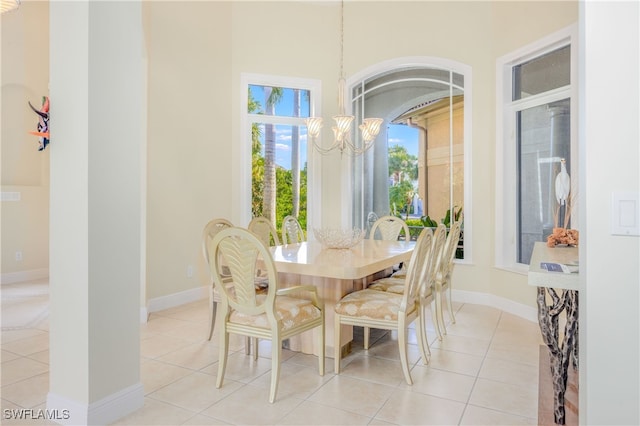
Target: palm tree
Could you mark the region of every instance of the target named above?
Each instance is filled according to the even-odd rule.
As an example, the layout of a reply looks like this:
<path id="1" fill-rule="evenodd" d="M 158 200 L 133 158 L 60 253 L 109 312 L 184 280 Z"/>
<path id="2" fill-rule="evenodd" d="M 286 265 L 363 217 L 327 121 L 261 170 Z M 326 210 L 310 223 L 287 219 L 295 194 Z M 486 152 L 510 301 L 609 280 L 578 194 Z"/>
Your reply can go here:
<path id="1" fill-rule="evenodd" d="M 263 215 L 273 222 L 276 218 L 276 165 L 275 128 L 273 124 L 265 123 L 265 149 L 264 170 Z M 282 97 L 282 88 L 264 86 L 264 92 L 266 105 L 265 108 L 265 114 L 269 116 L 275 115 L 275 106 Z"/>

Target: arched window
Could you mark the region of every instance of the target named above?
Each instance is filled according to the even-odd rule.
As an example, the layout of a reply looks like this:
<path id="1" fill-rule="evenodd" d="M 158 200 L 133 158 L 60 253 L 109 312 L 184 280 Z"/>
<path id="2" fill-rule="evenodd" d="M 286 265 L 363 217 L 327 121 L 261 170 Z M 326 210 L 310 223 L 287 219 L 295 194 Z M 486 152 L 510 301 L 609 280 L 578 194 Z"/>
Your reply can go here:
<path id="1" fill-rule="evenodd" d="M 350 220 L 354 226 L 366 228 L 368 215 L 372 212 L 380 216 L 391 214 L 400 216 L 415 226 L 428 225 L 427 216 L 436 223 L 447 222 L 452 214 L 460 214 L 460 218 L 464 217 L 465 236 L 463 240 L 466 253 L 461 246 L 458 258 L 470 259 L 470 185 L 467 181 L 470 146 L 470 99 L 471 67 L 449 61 L 430 58 L 411 58 L 395 60 L 376 65 L 349 80 L 352 111 L 358 122 L 364 117 L 382 117 L 385 122 L 372 150 L 360 156 L 351 157 L 349 170 L 350 206 Z M 405 146 L 401 141 L 389 140 L 391 126 L 409 126 L 417 129 L 417 143 Z"/>

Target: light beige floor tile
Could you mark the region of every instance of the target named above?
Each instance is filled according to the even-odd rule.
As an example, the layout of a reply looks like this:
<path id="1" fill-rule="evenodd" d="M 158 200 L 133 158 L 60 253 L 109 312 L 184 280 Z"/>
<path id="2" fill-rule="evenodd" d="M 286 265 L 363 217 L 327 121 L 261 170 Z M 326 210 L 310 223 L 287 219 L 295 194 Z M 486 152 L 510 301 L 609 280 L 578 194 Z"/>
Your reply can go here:
<path id="1" fill-rule="evenodd" d="M 487 323 L 480 320 L 476 322 L 471 318 L 463 318 L 456 321 L 456 324 L 453 324 L 447 327 L 447 336 L 452 335 L 475 338 L 483 340 L 490 340 L 495 332 L 497 323 Z"/>
<path id="2" fill-rule="evenodd" d="M 375 419 L 405 425 L 445 425 L 458 424 L 462 416 L 465 404 L 401 389 L 394 393 L 377 414 Z"/>
<path id="3" fill-rule="evenodd" d="M 433 348 L 429 366 L 433 368 L 471 376 L 476 376 L 480 369 L 484 357 L 464 353 L 448 351 Z"/>
<path id="4" fill-rule="evenodd" d="M 197 323 L 193 322 L 189 324 L 169 329 L 165 332 L 161 333 L 164 335 L 174 337 L 191 342 L 196 342 L 203 343 L 201 342 L 218 343 L 218 338 L 216 334 L 210 341 L 208 340 L 209 326 L 206 321 Z"/>
<path id="5" fill-rule="evenodd" d="M 497 425 L 503 425 L 507 426 L 514 425 L 536 425 L 538 421 L 534 418 L 529 418 L 517 416 L 497 411 L 471 405 L 468 405 L 465 410 L 462 420 L 459 424 L 464 425 L 486 425 L 490 426 Z"/>
<path id="6" fill-rule="evenodd" d="M 158 360 L 194 370 L 199 370 L 213 363 L 218 363 L 219 348 L 208 342 L 201 342 L 199 343 L 192 343 L 157 358 Z"/>
<path id="7" fill-rule="evenodd" d="M 264 358 L 253 359 L 253 355 L 245 355 L 244 352 L 236 352 L 228 355 L 228 359 L 225 371 L 225 375 L 224 380 L 228 379 L 244 383 L 248 383 L 254 380 L 271 369 L 271 361 Z M 202 369 L 202 373 L 217 375 L 218 362 Z"/>
<path id="8" fill-rule="evenodd" d="M 219 419 L 232 424 L 244 425 L 273 424 L 277 424 L 298 405 L 304 401 L 299 399 L 291 397 L 282 398 L 276 395 L 276 401 L 272 404 L 268 402 L 269 394 L 269 389 L 260 386 L 246 385 L 242 388 L 204 410 L 201 414 Z"/>
<path id="9" fill-rule="evenodd" d="M 318 357 L 314 355 L 291 351 L 283 349 L 282 354 L 283 362 L 296 364 L 315 369 L 317 372 L 319 363 Z M 325 374 L 333 374 L 333 359 L 325 356 Z M 260 353 L 262 357 L 262 354 L 270 356 L 270 352 L 263 352 L 261 346 Z"/>
<path id="10" fill-rule="evenodd" d="M 490 358 L 486 358 L 484 361 L 478 376 L 483 378 L 521 386 L 529 386 L 537 389 L 539 371 L 538 366 L 498 359 Z"/>
<path id="11" fill-rule="evenodd" d="M 27 409 L 21 409 L 17 412 L 13 411 L 9 413 L 3 411 L 2 424 L 5 425 L 21 425 L 58 426 L 60 421 L 63 421 L 65 414 L 60 411 L 47 412 L 46 403 L 42 403 L 34 407 Z M 58 418 L 58 422 L 54 421 Z"/>
<path id="12" fill-rule="evenodd" d="M 141 364 L 141 377 L 145 393 L 148 394 L 181 378 L 193 373 L 193 370 L 188 369 L 161 362 L 154 360 L 150 360 Z"/>
<path id="13" fill-rule="evenodd" d="M 374 382 L 390 386 L 397 386 L 405 380 L 400 361 L 394 361 L 360 355 L 352 356 L 350 362 L 345 364 L 343 360 L 340 374 L 346 376 Z M 410 364 L 410 369 L 413 367 Z"/>
<path id="14" fill-rule="evenodd" d="M 4 398 L 0 399 L 0 407 L 4 413 L 4 410 L 9 410 L 22 408 L 22 407 L 10 401 L 6 400 Z"/>
<path id="15" fill-rule="evenodd" d="M 428 366 L 417 365 L 412 371 L 413 385 L 410 386 L 404 382 L 399 386 L 403 389 L 466 403 L 471 393 L 476 377 L 435 369 Z"/>
<path id="16" fill-rule="evenodd" d="M 471 304 L 465 303 L 459 310 L 460 316 L 473 316 L 479 319 L 483 318 L 498 321 L 500 317 L 502 312 L 498 309 L 489 306 L 477 304 Z M 458 315 L 456 315 L 456 320 L 458 319 Z"/>
<path id="17" fill-rule="evenodd" d="M 2 345 L 2 349 L 24 356 L 50 349 L 49 348 L 49 333 L 39 333 L 39 334 L 19 340 L 15 340 Z"/>
<path id="18" fill-rule="evenodd" d="M 442 341 L 436 340 L 431 346 L 432 348 L 475 355 L 480 356 L 485 356 L 487 352 L 491 342 L 489 339 L 479 339 L 472 337 L 449 334 L 444 337 Z"/>
<path id="19" fill-rule="evenodd" d="M 400 352 L 397 339 L 383 339 L 370 346 L 369 350 L 364 352 L 365 354 L 369 356 L 387 359 L 389 360 L 400 361 Z M 421 355 L 417 343 L 413 344 L 407 344 L 408 363 L 412 365 L 421 360 Z"/>
<path id="20" fill-rule="evenodd" d="M 41 335 L 48 335 L 48 333 L 44 331 L 31 328 L 33 329 L 26 329 L 3 331 L 1 333 L 2 348 L 4 349 L 6 343 L 12 342 Z"/>
<path id="21" fill-rule="evenodd" d="M 191 325 L 188 321 L 179 320 L 177 319 L 164 317 L 160 316 L 155 313 L 151 313 L 148 322 L 145 324 L 141 324 L 141 330 L 145 332 L 161 332 L 165 333 L 169 330 L 181 327 Z"/>
<path id="22" fill-rule="evenodd" d="M 524 345 L 502 344 L 498 345 L 492 343 L 487 353 L 487 358 L 494 358 L 529 364 L 537 367 L 539 363 L 539 351 L 540 345 L 528 344 Z"/>
<path id="23" fill-rule="evenodd" d="M 48 317 L 47 317 L 34 326 L 35 329 L 47 332 L 49 331 L 50 318 Z"/>
<path id="24" fill-rule="evenodd" d="M 375 418 L 369 422 L 369 425 L 372 426 L 382 426 L 397 425 L 397 423 L 387 422 L 379 419 L 375 419 Z"/>
<path id="25" fill-rule="evenodd" d="M 46 350 L 41 352 L 37 352 L 28 356 L 28 358 L 41 362 L 48 365 L 49 363 L 49 350 Z"/>
<path id="26" fill-rule="evenodd" d="M 149 338 L 142 340 L 140 344 L 140 352 L 142 356 L 149 358 L 157 358 L 185 347 L 185 346 L 191 342 L 178 338 L 160 334 Z"/>
<path id="27" fill-rule="evenodd" d="M 500 321 L 498 327 L 499 330 L 511 330 L 520 332 L 525 333 L 535 333 L 540 334 L 540 329 L 539 325 L 537 321 L 531 321 L 527 319 L 505 312 L 503 312 L 501 316 Z"/>
<path id="28" fill-rule="evenodd" d="M 181 309 L 177 309 L 167 313 L 163 313 L 163 317 L 172 318 L 185 321 L 194 322 L 202 322 L 207 323 L 209 318 L 209 313 L 208 306 L 201 303 L 191 304 L 185 305 Z"/>
<path id="29" fill-rule="evenodd" d="M 336 375 L 311 396 L 308 400 L 324 405 L 360 414 L 367 417 L 373 417 L 380 408 L 397 389 L 396 387 L 384 385 L 340 375 Z"/>
<path id="30" fill-rule="evenodd" d="M 3 364 L 6 362 L 14 360 L 21 357 L 21 355 L 15 354 L 11 352 L 3 350 L 1 350 L 0 359 Z"/>
<path id="31" fill-rule="evenodd" d="M 497 345 L 538 345 L 543 344 L 542 336 L 540 331 L 523 332 L 525 330 L 503 329 L 498 328 L 492 340 L 492 344 Z"/>
<path id="32" fill-rule="evenodd" d="M 18 358 L 2 364 L 1 381 L 3 389 L 7 385 L 18 382 L 27 378 L 39 375 L 40 374 L 48 372 L 49 366 L 38 361 L 27 358 Z"/>
<path id="33" fill-rule="evenodd" d="M 113 423 L 113 425 L 179 425 L 191 418 L 195 413 L 189 411 L 163 402 L 154 400 L 150 398 L 145 398 L 144 403 L 144 407 Z"/>
<path id="34" fill-rule="evenodd" d="M 219 389 L 216 388 L 216 377 L 211 375 L 196 372 L 163 387 L 154 392 L 147 394 L 147 397 L 164 402 L 195 412 L 199 412 L 210 406 L 221 399 L 240 388 L 240 383 L 229 380 L 225 382 L 223 387 Z"/>
<path id="35" fill-rule="evenodd" d="M 478 379 L 470 397 L 469 403 L 474 405 L 528 418 L 537 418 L 538 404 L 538 394 L 537 389 L 530 386 L 520 386 L 479 378 Z"/>
<path id="36" fill-rule="evenodd" d="M 160 311 L 155 312 L 154 314 L 159 316 L 168 317 L 180 312 L 185 311 L 191 311 L 201 309 L 207 310 L 209 301 L 208 296 L 199 300 L 192 302 L 180 305 Z"/>
<path id="37" fill-rule="evenodd" d="M 204 415 L 198 414 L 185 421 L 182 425 L 203 425 L 201 426 L 210 425 L 228 425 L 228 423 L 224 421 L 210 417 Z"/>
<path id="38" fill-rule="evenodd" d="M 278 423 L 285 425 L 367 425 L 371 418 L 350 411 L 342 410 L 338 408 L 330 407 L 309 401 L 304 401 Z"/>
<path id="39" fill-rule="evenodd" d="M 32 408 L 45 402 L 49 387 L 49 376 L 48 372 L 11 384 L 3 385 L 1 389 L 2 393 L 2 398 L 13 403 L 25 408 Z"/>
<path id="40" fill-rule="evenodd" d="M 259 356 L 270 360 L 272 355 L 271 352 L 271 340 L 259 339 L 258 342 L 259 352 Z M 315 360 L 315 365 L 318 366 L 318 359 L 316 356 L 308 354 L 304 354 L 300 352 L 290 350 L 283 347 L 281 354 L 281 359 L 283 362 L 288 360 L 293 357 L 299 354 L 303 356 L 308 356 L 311 363 L 311 359 Z"/>
<path id="41" fill-rule="evenodd" d="M 328 375 L 320 376 L 317 366 L 313 368 L 306 367 L 298 364 L 290 363 L 282 363 L 280 369 L 280 373 L 278 383 L 278 396 L 283 398 L 292 397 L 302 399 L 306 399 L 332 377 Z M 268 371 L 250 384 L 269 388 L 271 384 L 271 371 Z"/>
<path id="42" fill-rule="evenodd" d="M 269 341 L 260 340 L 259 361 L 245 355 L 245 339 L 241 336 L 231 335 L 229 360 L 224 386 L 216 390 L 218 329 L 210 342 L 206 340 L 208 332 L 208 298 L 203 300 L 151 314 L 149 323 L 141 326 L 141 375 L 146 394 L 145 407 L 117 424 L 356 424 L 367 423 L 373 425 L 406 424 L 504 424 L 534 424 L 537 413 L 537 381 L 540 332 L 536 323 L 485 306 L 455 303 L 457 322 L 452 325 L 445 311 L 448 332 L 441 342 L 437 339 L 429 316 L 426 323 L 433 354 L 429 366 L 424 366 L 419 358 L 414 323 L 410 328 L 410 361 L 414 386 L 409 386 L 404 382 L 397 345 L 397 334 L 384 330 L 371 330 L 372 349 L 364 352 L 362 328 L 355 327 L 352 353 L 342 360 L 342 374 L 333 376 L 333 359 L 326 358 L 324 377 L 318 375 L 318 357 L 283 349 L 280 383 L 276 403 L 268 404 L 271 362 L 271 345 Z M 39 329 L 14 330 L 2 333 L 2 408 L 44 408 L 48 386 L 48 321 L 38 325 Z M 29 371 L 28 364 L 32 366 L 39 363 L 46 367 L 43 373 L 5 385 L 5 378 L 16 381 L 15 371 Z M 471 401 L 462 415 L 462 409 L 465 396 Z M 11 366 L 26 365 L 6 371 L 7 364 Z M 20 424 L 51 424 L 42 422 Z"/>

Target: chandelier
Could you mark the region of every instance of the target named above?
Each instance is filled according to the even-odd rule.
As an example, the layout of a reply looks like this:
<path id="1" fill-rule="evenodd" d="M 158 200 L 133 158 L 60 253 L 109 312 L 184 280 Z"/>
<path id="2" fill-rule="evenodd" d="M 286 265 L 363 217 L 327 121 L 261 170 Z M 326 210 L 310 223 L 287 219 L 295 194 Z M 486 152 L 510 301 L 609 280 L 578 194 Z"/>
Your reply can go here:
<path id="1" fill-rule="evenodd" d="M 346 153 L 352 155 L 359 155 L 371 148 L 383 122 L 382 118 L 364 118 L 363 123 L 359 126 L 362 137 L 362 145 L 358 148 L 351 140 L 352 127 L 355 117 L 352 115 L 346 115 L 344 105 L 344 93 L 346 84 L 344 76 L 344 0 L 341 1 L 341 38 L 340 77 L 338 81 L 338 100 L 339 114 L 332 117 L 336 125 L 332 127 L 334 138 L 332 145 L 327 148 L 322 147 L 317 140 L 320 134 L 323 119 L 320 117 L 310 117 L 305 120 L 308 133 L 316 150 L 322 154 L 327 154 L 337 149 L 341 154 Z"/>
<path id="2" fill-rule="evenodd" d="M 0 13 L 4 13 L 18 8 L 20 4 L 20 0 L 0 0 Z"/>

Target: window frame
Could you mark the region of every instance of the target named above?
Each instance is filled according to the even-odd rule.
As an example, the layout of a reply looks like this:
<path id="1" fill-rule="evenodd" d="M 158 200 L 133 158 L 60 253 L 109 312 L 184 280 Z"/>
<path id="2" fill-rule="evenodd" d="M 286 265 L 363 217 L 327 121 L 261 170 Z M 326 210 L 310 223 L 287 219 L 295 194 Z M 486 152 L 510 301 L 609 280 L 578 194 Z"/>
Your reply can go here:
<path id="1" fill-rule="evenodd" d="M 237 144 L 239 159 L 238 166 L 239 180 L 239 210 L 238 214 L 240 222 L 248 224 L 252 217 L 251 201 L 252 197 L 252 183 L 251 126 L 253 122 L 287 125 L 294 125 L 305 126 L 304 117 L 265 116 L 267 115 L 249 113 L 247 109 L 248 101 L 248 90 L 250 85 L 293 88 L 309 91 L 310 116 L 320 115 L 321 85 L 321 80 L 261 74 L 241 73 L 240 80 L 240 139 L 241 143 Z M 319 226 L 319 215 L 316 211 L 316 203 L 320 203 L 321 185 L 319 157 L 308 146 L 307 156 L 307 230 Z"/>
<path id="2" fill-rule="evenodd" d="M 495 251 L 495 267 L 522 274 L 528 274 L 529 265 L 517 261 L 518 239 L 517 212 L 517 137 L 516 116 L 519 111 L 568 98 L 570 106 L 570 145 L 572 189 L 577 194 L 579 170 L 578 153 L 578 34 L 576 25 L 572 25 L 497 59 L 496 65 L 496 154 Z M 513 67 L 544 55 L 564 46 L 570 46 L 570 85 L 513 101 Z M 579 228 L 578 209 L 573 209 L 571 217 L 572 227 Z"/>
<path id="3" fill-rule="evenodd" d="M 455 259 L 456 263 L 473 264 L 473 233 L 472 176 L 472 160 L 473 136 L 472 132 L 473 78 L 472 66 L 445 58 L 421 56 L 411 56 L 392 59 L 375 64 L 347 78 L 345 107 L 347 108 L 347 113 L 353 113 L 353 96 L 354 88 L 371 79 L 382 74 L 405 68 L 429 68 L 440 69 L 464 75 L 464 145 L 463 149 L 464 161 L 464 203 L 463 207 L 464 223 L 464 259 Z M 353 196 L 353 170 L 349 161 L 343 161 L 342 186 L 342 197 L 341 202 L 344 207 L 341 220 L 343 226 L 351 226 L 351 219 L 353 212 L 353 208 L 351 200 Z"/>

